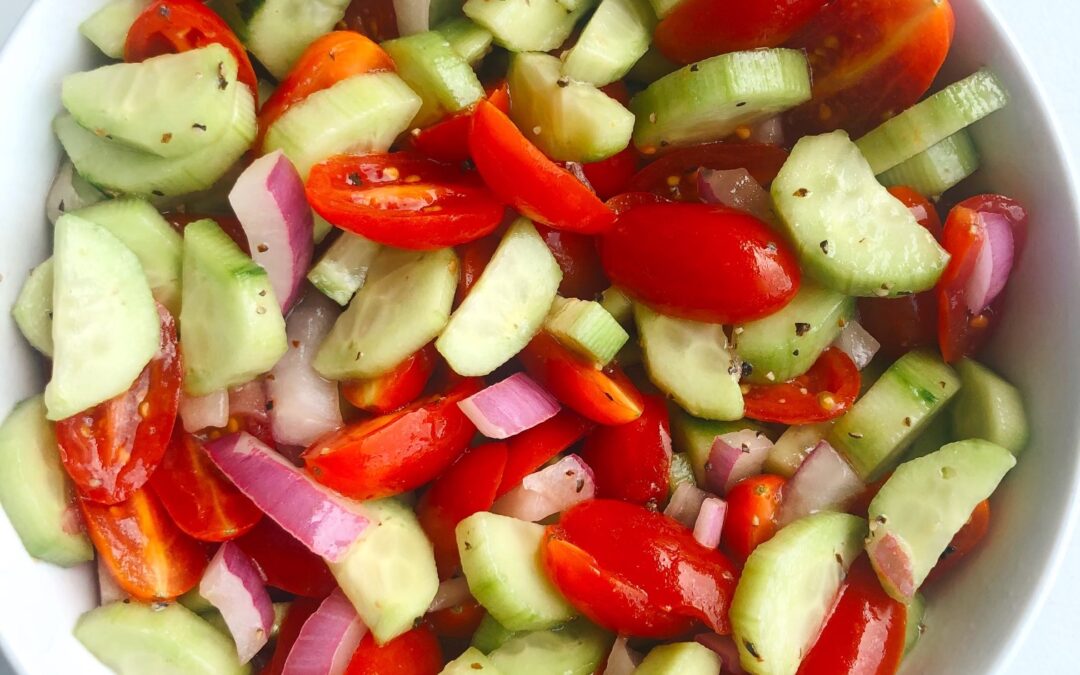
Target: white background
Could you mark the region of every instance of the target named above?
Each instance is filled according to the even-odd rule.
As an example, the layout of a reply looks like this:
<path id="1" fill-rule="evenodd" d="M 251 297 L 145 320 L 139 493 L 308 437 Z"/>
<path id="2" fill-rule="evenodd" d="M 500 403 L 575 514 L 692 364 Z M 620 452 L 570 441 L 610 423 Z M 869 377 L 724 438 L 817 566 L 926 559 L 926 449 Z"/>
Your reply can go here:
<path id="1" fill-rule="evenodd" d="M 1051 109 L 1064 127 L 1070 156 L 1080 166 L 1080 52 L 1074 48 L 1080 33 L 1080 4 L 1072 0 L 986 0 L 1003 19 L 1037 74 L 1049 99 Z M 1080 672 L 1078 663 L 1080 634 L 1076 629 L 1080 622 L 1080 585 L 1074 581 L 1080 574 L 1080 540 L 1074 538 L 1049 600 L 1009 671 L 1018 675 L 1033 673 L 1059 674 Z M 31 0 L 0 0 L 0 43 L 4 40 Z M 0 661 L 0 675 L 8 675 L 9 669 Z"/>

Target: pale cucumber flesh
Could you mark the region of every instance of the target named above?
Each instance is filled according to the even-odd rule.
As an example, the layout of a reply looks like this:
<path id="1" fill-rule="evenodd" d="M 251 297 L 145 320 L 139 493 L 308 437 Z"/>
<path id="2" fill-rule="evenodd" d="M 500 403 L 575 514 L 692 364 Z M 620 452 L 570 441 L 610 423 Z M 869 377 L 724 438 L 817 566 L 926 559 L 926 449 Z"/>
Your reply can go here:
<path id="1" fill-rule="evenodd" d="M 952 408 L 952 430 L 955 438 L 979 438 L 998 444 L 1017 454 L 1026 446 L 1029 435 L 1029 426 L 1022 395 L 1016 388 L 985 366 L 967 357 L 955 365 L 962 384 Z"/>
<path id="2" fill-rule="evenodd" d="M 604 86 L 623 78 L 648 49 L 657 18 L 647 0 L 602 0 L 572 49 L 564 57 L 563 73 L 571 79 L 599 86 Z"/>
<path id="3" fill-rule="evenodd" d="M 23 286 L 12 309 L 12 315 L 22 334 L 35 349 L 46 356 L 51 357 L 53 352 L 52 325 L 53 301 L 53 262 L 51 257 L 33 269 Z"/>
<path id="4" fill-rule="evenodd" d="M 444 36 L 435 30 L 383 42 L 381 46 L 391 56 L 401 77 L 422 99 L 422 106 L 410 124 L 414 127 L 424 127 L 438 121 L 446 115 L 460 111 L 484 97 L 484 89 L 468 62 L 456 52 Z"/>

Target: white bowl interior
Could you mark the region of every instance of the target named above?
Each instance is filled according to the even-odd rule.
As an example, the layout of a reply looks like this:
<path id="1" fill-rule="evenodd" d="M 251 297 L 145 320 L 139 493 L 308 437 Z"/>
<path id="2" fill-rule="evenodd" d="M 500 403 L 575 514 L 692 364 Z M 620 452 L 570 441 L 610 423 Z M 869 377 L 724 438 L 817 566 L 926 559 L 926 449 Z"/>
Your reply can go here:
<path id="1" fill-rule="evenodd" d="M 927 617 L 928 631 L 904 667 L 906 673 L 990 673 L 1002 669 L 1042 600 L 1070 529 L 1078 479 L 1078 420 L 1080 381 L 1073 376 L 1071 349 L 1080 347 L 1080 313 L 1067 311 L 1079 289 L 1080 235 L 1074 189 L 1058 136 L 1031 74 L 1000 24 L 978 0 L 953 0 L 959 31 L 943 78 L 952 80 L 984 65 L 992 66 L 1010 85 L 1014 100 L 1007 110 L 976 126 L 976 138 L 983 155 L 983 169 L 959 192 L 1002 191 L 1023 201 L 1031 211 L 1031 237 L 1007 297 L 1006 313 L 988 360 L 1024 391 L 1033 428 L 1032 443 L 996 497 L 990 542 L 947 584 L 934 588 Z M 42 363 L 20 337 L 8 311 L 28 271 L 48 255 L 50 235 L 42 204 L 61 153 L 47 123 L 59 109 L 59 83 L 64 74 L 88 68 L 100 58 L 76 32 L 78 23 L 104 0 L 37 0 L 0 54 L 0 79 L 10 96 L 0 110 L 0 190 L 5 219 L 0 235 L 0 353 L 6 354 L 0 386 L 0 411 L 5 413 L 17 401 L 42 390 Z M 0 518 L 0 647 L 19 673 L 74 672 L 87 675 L 107 672 L 70 635 L 77 616 L 97 602 L 93 566 L 66 571 L 28 558 L 6 518 Z"/>

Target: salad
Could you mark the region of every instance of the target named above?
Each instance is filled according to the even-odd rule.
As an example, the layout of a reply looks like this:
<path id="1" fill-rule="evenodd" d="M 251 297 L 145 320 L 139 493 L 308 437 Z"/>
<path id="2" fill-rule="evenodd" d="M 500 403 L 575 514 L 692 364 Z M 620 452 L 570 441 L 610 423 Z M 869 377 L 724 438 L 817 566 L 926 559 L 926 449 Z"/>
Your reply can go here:
<path id="1" fill-rule="evenodd" d="M 947 0 L 745 0 L 320 0 L 111 0 L 81 24 L 81 33 L 115 63 L 65 77 L 53 128 L 67 157 L 45 201 L 54 228 L 54 255 L 31 272 L 12 311 L 21 332 L 51 366 L 45 392 L 17 405 L 0 428 L 0 502 L 30 556 L 64 567 L 95 563 L 101 603 L 77 620 L 74 637 L 118 674 L 427 675 L 483 672 L 506 675 L 893 674 L 933 621 L 935 588 L 950 583 L 989 530 L 992 495 L 1029 439 L 1020 392 L 975 358 L 1002 315 L 1003 296 L 1028 234 L 1025 207 L 1003 194 L 972 195 L 964 180 L 980 167 L 970 127 L 1009 102 L 1004 84 L 987 69 L 930 91 L 951 44 L 955 18 Z"/>

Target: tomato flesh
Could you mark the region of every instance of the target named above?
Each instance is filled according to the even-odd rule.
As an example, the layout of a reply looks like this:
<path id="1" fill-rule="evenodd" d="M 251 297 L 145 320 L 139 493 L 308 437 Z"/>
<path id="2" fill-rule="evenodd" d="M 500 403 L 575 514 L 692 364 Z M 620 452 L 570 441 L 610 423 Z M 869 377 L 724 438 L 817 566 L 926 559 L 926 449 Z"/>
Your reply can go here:
<path id="1" fill-rule="evenodd" d="M 351 404 L 359 409 L 378 414 L 386 414 L 402 408 L 417 399 L 423 392 L 437 364 L 437 356 L 434 346 L 429 344 L 409 357 L 388 373 L 373 379 L 348 381 L 341 384 L 341 394 Z"/>
<path id="2" fill-rule="evenodd" d="M 783 486 L 787 482 L 780 476 L 765 474 L 747 478 L 739 482 L 730 489 L 726 496 L 728 507 L 722 531 L 722 545 L 736 560 L 745 561 L 758 545 L 772 538 L 778 529 L 777 518 L 781 503 Z"/>
<path id="3" fill-rule="evenodd" d="M 337 584 L 324 560 L 314 554 L 305 546 L 269 518 L 263 518 L 248 532 L 235 540 L 240 549 L 253 560 L 270 586 L 303 597 L 323 599 L 336 588 Z"/>
<path id="4" fill-rule="evenodd" d="M 966 523 L 955 535 L 928 576 L 928 581 L 932 583 L 946 576 L 952 570 L 985 539 L 989 529 L 991 511 L 989 501 L 985 499 L 977 505 Z"/>
<path id="5" fill-rule="evenodd" d="M 443 609 L 427 614 L 425 619 L 440 638 L 460 639 L 467 640 L 474 634 L 486 613 L 485 609 L 474 600 L 470 600 L 460 605 Z"/>
<path id="6" fill-rule="evenodd" d="M 507 440 L 508 456 L 497 495 L 501 496 L 520 485 L 523 479 L 569 448 L 587 434 L 594 426 L 593 422 L 567 409 L 563 409 L 554 417 Z"/>
<path id="7" fill-rule="evenodd" d="M 671 441 L 667 407 L 663 399 L 656 396 L 646 396 L 642 415 L 637 420 L 622 425 L 597 427 L 589 435 L 579 456 L 593 469 L 596 485 L 596 496 L 600 498 L 617 499 L 637 504 L 657 506 L 666 498 L 669 490 L 669 476 L 671 457 Z"/>
<path id="8" fill-rule="evenodd" d="M 593 189 L 600 198 L 606 200 L 625 191 L 638 166 L 638 155 L 631 146 L 619 153 L 599 162 L 587 163 L 581 165 L 582 172 L 588 180 Z"/>
<path id="9" fill-rule="evenodd" d="M 347 29 L 359 32 L 378 43 L 391 39 L 399 37 L 396 14 L 393 0 L 352 0 L 345 12 L 342 23 Z"/>
<path id="10" fill-rule="evenodd" d="M 409 141 L 413 149 L 436 160 L 447 162 L 462 162 L 470 159 L 468 140 L 472 124 L 474 108 L 469 109 L 456 113 L 438 123 L 415 132 L 410 136 Z M 509 91 L 504 81 L 494 88 L 489 94 L 487 100 L 504 113 L 508 113 L 510 104 Z"/>
<path id="11" fill-rule="evenodd" d="M 429 627 L 421 625 L 381 645 L 376 643 L 373 634 L 369 632 L 364 636 L 352 657 L 345 671 L 345 675 L 437 675 L 441 672 L 443 665 L 442 651 L 438 639 Z"/>
<path id="12" fill-rule="evenodd" d="M 744 168 L 757 182 L 767 186 L 779 172 L 788 156 L 787 151 L 774 145 L 755 143 L 712 142 L 677 149 L 663 154 L 635 174 L 624 189 L 628 192 L 652 192 L 671 200 L 694 202 L 699 201 L 698 182 L 698 171 L 702 169 L 727 170 Z"/>
<path id="13" fill-rule="evenodd" d="M 845 353 L 834 347 L 825 350 L 808 372 L 784 383 L 764 385 L 751 384 L 742 386 L 746 417 L 765 422 L 772 422 L 791 425 L 824 422 L 838 417 L 851 408 L 860 392 L 861 376 L 857 367 Z"/>

